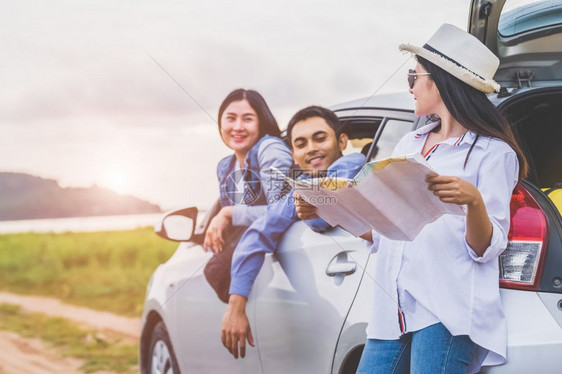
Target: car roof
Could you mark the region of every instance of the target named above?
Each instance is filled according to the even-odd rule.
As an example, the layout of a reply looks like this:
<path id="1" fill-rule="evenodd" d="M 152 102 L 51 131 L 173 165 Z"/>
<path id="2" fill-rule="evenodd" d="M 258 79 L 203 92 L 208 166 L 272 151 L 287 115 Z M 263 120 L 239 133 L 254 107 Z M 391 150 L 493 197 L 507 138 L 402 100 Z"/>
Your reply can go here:
<path id="1" fill-rule="evenodd" d="M 415 106 L 415 102 L 412 95 L 406 91 L 384 94 L 379 94 L 374 96 L 357 99 L 349 101 L 330 107 L 335 112 L 354 109 L 358 110 L 363 109 L 385 109 L 396 110 L 413 111 Z"/>

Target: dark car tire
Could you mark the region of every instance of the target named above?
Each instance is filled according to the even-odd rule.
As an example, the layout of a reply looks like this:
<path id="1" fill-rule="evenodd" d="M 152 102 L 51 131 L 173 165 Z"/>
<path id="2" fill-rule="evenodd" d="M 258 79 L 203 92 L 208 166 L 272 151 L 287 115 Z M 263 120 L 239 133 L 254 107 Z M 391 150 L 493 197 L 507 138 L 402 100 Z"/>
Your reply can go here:
<path id="1" fill-rule="evenodd" d="M 159 321 L 156 325 L 151 336 L 148 358 L 148 369 L 150 374 L 180 374 L 177 360 L 166 328 L 163 322 Z"/>

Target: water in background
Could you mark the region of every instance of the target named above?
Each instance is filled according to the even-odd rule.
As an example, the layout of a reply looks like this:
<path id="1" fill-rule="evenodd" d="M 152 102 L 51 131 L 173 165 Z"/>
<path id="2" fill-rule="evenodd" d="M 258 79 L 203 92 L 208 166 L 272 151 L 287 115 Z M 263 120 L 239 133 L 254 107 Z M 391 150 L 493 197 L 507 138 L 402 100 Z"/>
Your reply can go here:
<path id="1" fill-rule="evenodd" d="M 10 233 L 33 232 L 53 232 L 57 233 L 69 231 L 77 232 L 90 231 L 101 231 L 124 230 L 134 229 L 140 227 L 153 226 L 163 214 L 157 213 L 155 214 L 143 214 L 129 215 L 109 216 L 87 217 L 78 217 L 50 219 L 23 220 L 13 221 L 0 221 L 0 234 Z"/>

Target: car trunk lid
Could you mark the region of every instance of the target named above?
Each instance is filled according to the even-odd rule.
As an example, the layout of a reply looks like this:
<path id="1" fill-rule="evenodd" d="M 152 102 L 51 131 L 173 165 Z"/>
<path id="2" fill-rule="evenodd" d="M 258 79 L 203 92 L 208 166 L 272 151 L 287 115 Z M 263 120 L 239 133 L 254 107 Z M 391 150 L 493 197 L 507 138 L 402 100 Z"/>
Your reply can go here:
<path id="1" fill-rule="evenodd" d="M 484 43 L 500 60 L 500 65 L 494 79 L 504 87 L 526 87 L 544 83 L 549 81 L 562 80 L 562 0 L 473 0 L 470 11 L 468 31 Z"/>

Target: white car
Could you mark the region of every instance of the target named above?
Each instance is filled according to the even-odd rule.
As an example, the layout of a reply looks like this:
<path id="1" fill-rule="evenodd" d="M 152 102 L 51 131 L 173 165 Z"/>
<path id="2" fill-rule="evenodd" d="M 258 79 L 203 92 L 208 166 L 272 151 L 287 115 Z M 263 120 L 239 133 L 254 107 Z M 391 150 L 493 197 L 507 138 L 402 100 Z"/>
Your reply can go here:
<path id="1" fill-rule="evenodd" d="M 140 349 L 142 373 L 354 373 L 366 339 L 365 331 L 374 287 L 373 262 L 364 242 L 339 229 L 323 234 L 314 233 L 303 222 L 297 222 L 290 227 L 275 255 L 267 255 L 248 301 L 247 310 L 256 344 L 256 348 L 248 348 L 246 358 L 235 360 L 222 345 L 220 338 L 222 317 L 226 308 L 205 280 L 202 269 L 212 254 L 202 250 L 201 245 L 204 230 L 217 209 L 210 211 L 201 223 L 195 227 L 197 208 L 189 208 L 171 213 L 162 220 L 157 230 L 161 236 L 182 242 L 170 260 L 159 266 L 152 276 L 147 289 Z M 527 180 L 517 186 L 512 199 L 512 221 L 508 247 L 500 259 L 501 296 L 508 322 L 508 364 L 482 369 L 483 373 L 562 373 L 562 219 L 556 207 L 541 190 L 562 181 L 562 1 L 529 1 L 522 7 L 502 13 L 505 0 L 473 0 L 468 30 L 500 57 L 501 64 L 495 78 L 502 87 L 501 93 L 489 97 L 505 113 L 516 132 L 529 161 L 531 172 Z M 358 150 L 372 140 L 372 146 L 364 148 L 371 159 L 388 157 L 397 141 L 405 133 L 423 125 L 426 119 L 414 117 L 412 96 L 405 92 L 348 102 L 332 108 L 346 125 L 345 130 Z M 178 231 L 173 221 L 183 219 L 192 222 Z"/>

